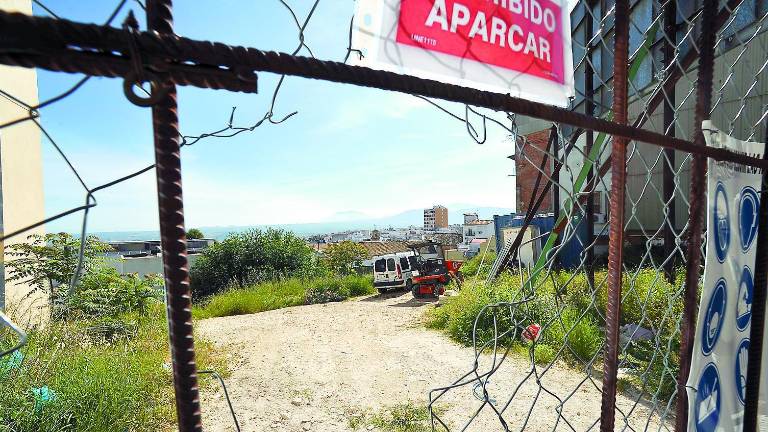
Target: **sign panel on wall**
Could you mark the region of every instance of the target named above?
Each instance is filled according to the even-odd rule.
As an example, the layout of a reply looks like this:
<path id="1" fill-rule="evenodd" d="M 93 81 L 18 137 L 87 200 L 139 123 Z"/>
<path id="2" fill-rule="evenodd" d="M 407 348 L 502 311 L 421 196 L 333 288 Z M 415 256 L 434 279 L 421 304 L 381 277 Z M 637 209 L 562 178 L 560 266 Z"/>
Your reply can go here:
<path id="1" fill-rule="evenodd" d="M 754 268 L 759 206 L 759 191 L 762 173 L 760 169 L 726 162 L 720 162 L 710 159 L 708 165 L 706 263 L 690 374 L 687 382 L 689 407 L 688 430 L 701 432 L 710 431 L 742 431 L 744 403 L 754 280 Z M 702 125 L 707 145 L 726 149 L 762 159 L 766 144 L 737 140 L 716 129 L 708 120 Z M 768 353 L 764 352 L 762 366 L 758 423 L 761 431 L 768 431 L 767 382 Z M 768 346 L 768 336 L 764 344 L 764 351 Z"/>
<path id="2" fill-rule="evenodd" d="M 565 107 L 574 93 L 572 51 L 570 29 L 570 11 L 566 0 L 358 0 L 353 24 L 352 47 L 356 50 L 350 57 L 350 63 L 496 92 Z"/>

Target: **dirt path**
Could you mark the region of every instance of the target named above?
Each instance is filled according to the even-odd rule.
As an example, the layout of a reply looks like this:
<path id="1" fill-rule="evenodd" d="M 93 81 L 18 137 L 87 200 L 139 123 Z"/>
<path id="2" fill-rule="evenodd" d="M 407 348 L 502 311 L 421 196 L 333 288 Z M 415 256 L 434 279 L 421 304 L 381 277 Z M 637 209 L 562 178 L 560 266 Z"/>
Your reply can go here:
<path id="1" fill-rule="evenodd" d="M 197 331 L 229 353 L 233 372 L 227 383 L 243 431 L 350 431 L 346 415 L 351 412 L 376 413 L 400 403 L 415 403 L 424 406 L 431 388 L 448 384 L 469 371 L 474 358 L 472 350 L 456 345 L 440 333 L 424 329 L 419 323 L 424 311 L 432 304 L 413 300 L 410 294 L 400 292 L 340 303 L 296 307 L 257 314 L 204 320 L 196 326 Z M 564 418 L 578 431 L 589 429 L 599 417 L 600 394 L 589 380 L 583 383 L 586 374 L 558 365 L 546 371 L 541 382 L 546 389 L 564 398 L 576 389 L 574 395 L 563 405 Z M 503 404 L 519 384 L 523 383 L 505 415 L 511 430 L 518 430 L 523 425 L 539 389 L 533 377 L 524 379 L 531 368 L 525 359 L 511 355 L 489 385 L 490 396 Z M 440 405 L 445 411 L 443 415 L 453 430 L 459 430 L 479 405 L 470 385 L 446 394 Z M 557 398 L 540 391 L 525 431 L 571 430 L 562 419 L 557 423 Z M 234 427 L 222 391 L 203 394 L 204 427 L 209 431 L 233 431 Z M 481 431 L 499 431 L 504 430 L 487 406 L 468 430 Z M 645 430 L 650 411 L 642 405 L 637 405 L 632 415 L 634 430 Z M 635 404 L 619 395 L 619 407 L 626 412 Z M 487 370 L 490 357 L 483 357 L 480 370 Z M 373 430 L 364 423 L 362 430 Z M 617 420 L 617 429 L 624 425 Z"/>

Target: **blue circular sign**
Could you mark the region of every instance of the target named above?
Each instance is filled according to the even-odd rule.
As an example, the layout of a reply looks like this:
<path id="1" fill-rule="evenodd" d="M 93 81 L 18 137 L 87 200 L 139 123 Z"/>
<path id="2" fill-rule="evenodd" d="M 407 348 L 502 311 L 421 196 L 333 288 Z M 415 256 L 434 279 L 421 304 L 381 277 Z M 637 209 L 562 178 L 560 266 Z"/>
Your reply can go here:
<path id="1" fill-rule="evenodd" d="M 752 273 L 746 265 L 743 269 L 739 286 L 736 308 L 736 323 L 738 330 L 743 331 L 746 329 L 750 322 L 751 316 L 751 310 L 753 299 L 753 291 L 754 285 Z"/>
<path id="2" fill-rule="evenodd" d="M 739 231 L 741 247 L 744 252 L 748 250 L 756 237 L 758 221 L 759 199 L 757 192 L 754 188 L 747 186 L 741 191 L 739 202 Z"/>
<path id="3" fill-rule="evenodd" d="M 695 410 L 696 430 L 699 432 L 706 432 L 715 431 L 719 420 L 719 413 L 721 406 L 721 395 L 719 374 L 717 368 L 712 362 L 705 366 L 699 379 L 696 393 Z"/>
<path id="4" fill-rule="evenodd" d="M 714 242 L 716 255 L 720 263 L 724 262 L 728 249 L 730 241 L 730 216 L 728 204 L 728 200 L 725 188 L 722 182 L 718 182 L 716 188 L 713 211 Z"/>
<path id="5" fill-rule="evenodd" d="M 712 292 L 704 317 L 704 324 L 702 330 L 702 350 L 704 355 L 709 355 L 712 351 L 719 337 L 723 325 L 727 301 L 727 288 L 725 279 L 721 278 L 716 283 L 715 287 Z"/>
<path id="6" fill-rule="evenodd" d="M 748 354 L 750 342 L 748 338 L 742 340 L 736 352 L 734 369 L 735 375 L 736 394 L 742 405 L 745 403 L 746 379 L 748 360 Z"/>

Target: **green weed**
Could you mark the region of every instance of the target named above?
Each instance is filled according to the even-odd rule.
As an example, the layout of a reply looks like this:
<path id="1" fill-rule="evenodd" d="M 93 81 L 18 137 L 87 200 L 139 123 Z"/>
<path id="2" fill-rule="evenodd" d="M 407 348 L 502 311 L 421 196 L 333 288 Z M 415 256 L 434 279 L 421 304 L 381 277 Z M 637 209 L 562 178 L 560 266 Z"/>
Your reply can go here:
<path id="1" fill-rule="evenodd" d="M 351 275 L 342 277 L 334 277 L 330 276 L 307 279 L 292 278 L 266 282 L 242 289 L 233 289 L 211 297 L 201 306 L 193 307 L 193 317 L 197 319 L 250 314 L 299 305 L 343 300 L 347 298 L 371 294 L 375 292 L 370 276 Z"/>
<path id="2" fill-rule="evenodd" d="M 16 432 L 73 431 L 128 431 L 167 430 L 173 426 L 175 419 L 172 379 L 167 336 L 167 326 L 162 305 L 158 305 L 147 315 L 132 314 L 121 317 L 124 322 L 133 324 L 136 332 L 109 340 L 100 338 L 89 331 L 95 323 L 87 321 L 51 323 L 43 329 L 31 331 L 29 343 L 22 351 L 24 358 L 21 364 L 0 375 L 0 431 Z M 211 346 L 199 339 L 195 348 L 199 367 L 226 372 L 225 360 L 214 355 Z M 35 397 L 41 388 L 47 388 L 49 397 L 47 401 Z"/>
<path id="3" fill-rule="evenodd" d="M 384 432 L 432 432 L 430 411 L 427 406 L 409 402 L 399 404 L 385 408 L 373 414 L 363 412 L 358 410 L 347 413 L 348 424 L 351 429 L 356 430 L 366 428 L 371 425 Z M 438 413 L 443 412 L 442 408 L 433 408 Z"/>
<path id="4" fill-rule="evenodd" d="M 444 299 L 442 307 L 428 310 L 425 322 L 427 327 L 443 331 L 456 341 L 465 345 L 473 344 L 473 330 L 476 324 L 476 341 L 479 346 L 494 337 L 495 332 L 501 333 L 510 329 L 518 329 L 500 340 L 502 346 L 511 346 L 514 352 L 530 358 L 530 347 L 518 339 L 522 329 L 531 324 L 539 324 L 542 328 L 535 348 L 534 357 L 537 363 L 547 363 L 557 360 L 558 351 L 562 359 L 573 365 L 582 365 L 595 359 L 599 365 L 604 339 L 604 317 L 607 300 L 606 270 L 595 271 L 595 285 L 590 285 L 584 273 L 557 271 L 543 277 L 534 292 L 522 292 L 519 275 L 505 275 L 487 287 L 481 278 L 470 278 L 456 296 Z M 630 379 L 639 388 L 662 399 L 668 399 L 674 391 L 674 377 L 679 367 L 679 331 L 676 326 L 683 308 L 680 291 L 684 274 L 682 270 L 677 271 L 677 283 L 669 284 L 655 269 L 634 269 L 626 272 L 622 289 L 622 325 L 631 323 L 650 329 L 655 335 L 654 341 L 632 342 L 627 351 Z M 512 306 L 485 308 L 501 301 L 518 302 Z"/>

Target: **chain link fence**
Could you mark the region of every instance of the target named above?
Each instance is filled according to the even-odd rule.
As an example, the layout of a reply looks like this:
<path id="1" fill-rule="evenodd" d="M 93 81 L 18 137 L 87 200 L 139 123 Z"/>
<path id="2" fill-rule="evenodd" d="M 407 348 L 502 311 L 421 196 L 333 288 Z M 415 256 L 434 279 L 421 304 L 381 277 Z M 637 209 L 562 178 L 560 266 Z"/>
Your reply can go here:
<path id="1" fill-rule="evenodd" d="M 671 430 L 684 424 L 684 386 L 690 353 L 690 334 L 704 246 L 701 241 L 703 171 L 700 163 L 706 155 L 758 166 L 757 160 L 696 147 L 703 117 L 740 139 L 761 140 L 768 104 L 765 21 L 768 5 L 764 0 L 692 1 L 577 1 L 571 12 L 573 51 L 577 94 L 566 111 L 499 95 L 316 59 L 304 34 L 320 1 L 314 1 L 303 19 L 288 3 L 279 0 L 292 15 L 299 43 L 290 55 L 184 39 L 172 34 L 170 1 L 151 0 L 145 6 L 153 34 L 140 32 L 134 20 L 126 19 L 122 30 L 62 21 L 49 7 L 35 2 L 53 18 L 31 18 L 1 12 L 0 63 L 86 74 L 69 89 L 39 104 L 30 104 L 13 95 L 12 89 L 0 89 L 0 96 L 18 106 L 24 114 L 0 126 L 0 130 L 31 121 L 58 153 L 83 187 L 85 203 L 2 236 L 6 242 L 50 221 L 82 211 L 82 239 L 87 235 L 88 211 L 96 205 L 95 193 L 156 169 L 161 183 L 160 209 L 178 405 L 181 431 L 201 430 L 193 346 L 180 346 L 191 332 L 191 321 L 182 311 L 189 306 L 181 188 L 174 183 L 181 148 L 211 138 L 224 138 L 289 121 L 298 111 L 276 114 L 280 89 L 289 74 L 405 92 L 428 101 L 451 119 L 465 123 L 469 137 L 479 144 L 486 140 L 486 127 L 500 127 L 514 138 L 517 164 L 533 167 L 538 172 L 521 233 L 538 213 L 552 213 L 552 228 L 532 236 L 503 239 L 501 250 L 489 273 L 468 284 L 467 290 L 476 290 L 486 301 L 469 330 L 475 353 L 465 374 L 442 383 L 429 394 L 430 407 L 448 401 L 447 408 L 431 411 L 435 430 Z M 153 85 L 128 98 L 154 107 L 158 162 L 99 186 L 87 184 L 39 119 L 47 106 L 65 101 L 93 76 L 122 77 L 132 86 L 143 77 Z M 234 107 L 225 126 L 191 137 L 175 130 L 175 84 L 254 93 L 257 71 L 281 74 L 264 116 L 251 124 L 237 126 Z M 546 145 L 534 143 L 520 130 L 526 115 L 552 122 Z M 475 410 L 452 413 L 450 400 L 474 399 Z M 127 14 L 122 0 L 104 23 L 108 26 Z M 352 45 L 352 23 L 349 46 L 341 53 L 344 61 L 364 54 Z M 464 112 L 451 112 L 436 99 L 465 103 Z M 1 321 L 24 341 L 23 331 L 0 313 Z M 521 250 L 537 250 L 532 260 L 524 261 Z M 615 150 L 624 144 L 626 164 Z M 76 287 L 78 271 L 69 285 Z M 191 359 L 177 356 L 192 352 Z"/>

